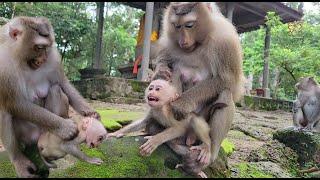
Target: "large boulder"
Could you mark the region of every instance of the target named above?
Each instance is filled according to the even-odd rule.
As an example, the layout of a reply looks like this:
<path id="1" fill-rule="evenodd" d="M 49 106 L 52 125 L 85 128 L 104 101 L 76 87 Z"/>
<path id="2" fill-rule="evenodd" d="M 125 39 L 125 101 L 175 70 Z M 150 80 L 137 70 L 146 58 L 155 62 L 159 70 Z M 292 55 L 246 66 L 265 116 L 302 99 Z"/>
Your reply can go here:
<path id="1" fill-rule="evenodd" d="M 294 128 L 288 128 L 280 130 L 279 130 L 274 133 L 273 138 L 284 144 L 294 150 L 298 155 L 298 160 L 299 164 L 301 167 L 305 166 L 309 164 L 320 164 L 320 133 L 315 133 L 304 131 L 297 131 L 292 129 Z"/>
<path id="2" fill-rule="evenodd" d="M 50 177 L 67 177 L 98 178 L 121 177 L 142 177 L 146 178 L 169 177 L 192 177 L 179 170 L 175 169 L 175 165 L 181 162 L 180 157 L 175 154 L 168 146 L 164 145 L 159 146 L 150 157 L 143 157 L 139 155 L 139 146 L 143 144 L 145 141 L 142 136 L 137 136 L 135 137 L 126 137 L 119 139 L 113 138 L 104 142 L 98 149 L 88 149 L 85 145 L 81 146 L 82 150 L 90 156 L 100 157 L 105 162 L 99 166 L 80 161 L 73 161 L 65 168 L 54 169 L 50 170 Z M 227 158 L 222 147 L 218 158 L 210 167 L 208 167 L 205 171 L 209 177 L 227 177 L 230 173 L 227 164 Z M 1 160 L 1 165 L 0 177 L 14 177 L 13 169 L 7 159 L 5 162 L 6 166 L 2 167 L 3 164 Z M 6 158 L 6 154 L 0 153 L 0 159 L 2 157 Z M 66 160 L 62 158 L 63 164 L 67 164 Z M 59 162 L 57 166 L 61 167 Z"/>

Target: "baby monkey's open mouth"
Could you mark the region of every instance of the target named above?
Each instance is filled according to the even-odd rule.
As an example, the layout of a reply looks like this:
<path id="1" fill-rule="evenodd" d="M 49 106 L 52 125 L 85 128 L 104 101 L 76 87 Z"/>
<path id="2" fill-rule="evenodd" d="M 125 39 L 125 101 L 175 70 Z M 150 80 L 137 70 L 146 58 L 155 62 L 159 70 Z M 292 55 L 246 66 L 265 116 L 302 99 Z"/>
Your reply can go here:
<path id="1" fill-rule="evenodd" d="M 148 101 L 151 102 L 153 101 L 158 102 L 159 100 L 159 98 L 152 96 L 148 96 Z"/>

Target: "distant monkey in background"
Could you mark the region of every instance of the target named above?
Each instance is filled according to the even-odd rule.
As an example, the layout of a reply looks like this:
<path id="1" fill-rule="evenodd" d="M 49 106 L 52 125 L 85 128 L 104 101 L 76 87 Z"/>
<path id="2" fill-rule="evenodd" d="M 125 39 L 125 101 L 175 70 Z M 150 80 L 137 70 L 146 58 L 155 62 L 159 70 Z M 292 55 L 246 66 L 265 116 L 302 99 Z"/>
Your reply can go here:
<path id="1" fill-rule="evenodd" d="M 306 78 L 301 78 L 299 82 L 295 85 L 298 91 L 298 96 L 293 105 L 293 122 L 294 126 L 298 129 L 303 129 L 311 131 L 320 132 L 320 123 L 319 125 L 320 117 L 320 87 L 313 77 L 304 77 Z"/>

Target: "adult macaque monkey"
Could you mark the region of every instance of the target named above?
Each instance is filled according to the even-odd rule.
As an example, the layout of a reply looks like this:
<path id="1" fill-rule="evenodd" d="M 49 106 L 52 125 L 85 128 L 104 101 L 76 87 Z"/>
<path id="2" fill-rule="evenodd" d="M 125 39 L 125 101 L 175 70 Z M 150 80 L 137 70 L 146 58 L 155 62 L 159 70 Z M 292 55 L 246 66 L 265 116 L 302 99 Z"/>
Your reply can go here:
<path id="1" fill-rule="evenodd" d="M 19 143 L 24 143 L 16 135 L 17 126 L 14 122 L 19 120 L 18 125 L 31 125 L 35 128 L 46 130 L 65 140 L 73 139 L 78 134 L 77 126 L 72 120 L 62 118 L 40 106 L 42 101 L 46 97 L 51 86 L 55 84 L 59 85 L 68 98 L 71 106 L 83 116 L 99 117 L 98 113 L 88 106 L 85 101 L 74 87 L 70 84 L 63 71 L 59 54 L 55 42 L 53 29 L 48 19 L 40 17 L 39 18 L 25 17 L 16 17 L 0 28 L 0 80 L 1 84 L 0 93 L 0 136 L 5 148 L 9 155 L 9 157 L 15 168 L 16 172 L 19 177 L 34 177 L 35 167 L 33 163 L 23 154 L 19 148 Z M 38 137 L 34 137 L 35 142 Z"/>
<path id="2" fill-rule="evenodd" d="M 225 137 L 231 126 L 235 111 L 234 102 L 239 100 L 244 91 L 243 86 L 243 82 L 244 78 L 242 70 L 242 53 L 238 34 L 234 26 L 224 17 L 216 6 L 208 9 L 209 4 L 202 2 L 174 2 L 169 5 L 164 13 L 162 34 L 159 40 L 161 50 L 158 55 L 156 68 L 154 78 L 170 79 L 170 76 L 176 73 L 181 73 L 183 84 L 183 93 L 177 100 L 171 103 L 174 114 L 179 114 L 186 115 L 192 112 L 202 115 L 205 109 L 210 108 L 218 97 L 225 100 L 227 107 L 211 111 L 206 119 L 210 127 L 210 135 L 212 144 L 211 149 L 211 163 L 215 160 L 218 154 L 222 141 Z"/>
<path id="3" fill-rule="evenodd" d="M 303 129 L 311 131 L 316 131 L 318 132 L 319 127 L 318 129 L 320 118 L 320 87 L 313 77 L 304 77 L 306 78 L 301 78 L 299 82 L 295 85 L 298 91 L 298 98 L 294 101 L 293 112 L 293 122 L 295 127 L 299 129 Z"/>

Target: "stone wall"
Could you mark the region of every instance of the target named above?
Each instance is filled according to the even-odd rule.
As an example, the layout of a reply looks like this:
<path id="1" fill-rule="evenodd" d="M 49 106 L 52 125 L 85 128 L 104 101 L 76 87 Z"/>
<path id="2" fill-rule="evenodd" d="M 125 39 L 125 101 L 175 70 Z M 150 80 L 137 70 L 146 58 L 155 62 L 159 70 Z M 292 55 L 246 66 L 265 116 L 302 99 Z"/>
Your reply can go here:
<path id="1" fill-rule="evenodd" d="M 83 79 L 85 80 L 73 81 L 72 83 L 80 92 L 85 98 L 104 101 L 108 102 L 121 103 L 125 103 L 130 104 L 135 103 L 144 102 L 144 92 L 149 83 L 140 81 L 121 78 L 111 77 L 98 77 L 100 78 Z"/>
<path id="2" fill-rule="evenodd" d="M 244 96 L 244 100 L 243 101 L 245 106 L 251 108 L 255 110 L 257 109 L 266 110 L 270 111 L 280 109 L 286 111 L 291 111 L 292 109 L 293 103 L 292 101 L 280 100 L 255 96 Z"/>

